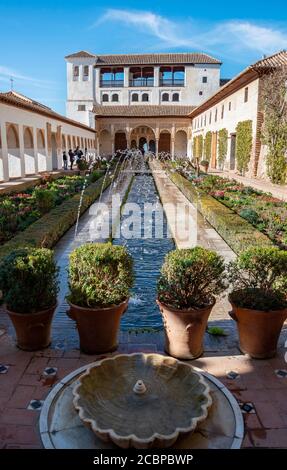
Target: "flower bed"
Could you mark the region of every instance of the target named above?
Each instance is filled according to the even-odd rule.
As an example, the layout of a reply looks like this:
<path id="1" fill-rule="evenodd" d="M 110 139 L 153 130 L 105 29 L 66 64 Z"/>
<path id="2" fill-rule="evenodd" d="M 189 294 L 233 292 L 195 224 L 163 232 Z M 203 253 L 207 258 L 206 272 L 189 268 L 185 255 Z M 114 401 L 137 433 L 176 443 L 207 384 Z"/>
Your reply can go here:
<path id="1" fill-rule="evenodd" d="M 18 233 L 24 230 L 33 223 L 54 208 L 81 191 L 85 177 L 77 176 L 65 176 L 53 181 L 48 177 L 42 179 L 41 184 L 20 193 L 15 193 L 8 195 L 4 195 L 0 197 L 0 245 L 4 244 Z M 88 180 L 88 183 L 92 181 Z"/>
<path id="2" fill-rule="evenodd" d="M 251 225 L 248 221 L 237 214 L 230 208 L 221 203 L 220 201 L 210 195 L 200 187 L 203 177 L 198 178 L 193 175 L 188 177 L 193 181 L 189 180 L 184 176 L 176 171 L 166 167 L 165 168 L 170 178 L 190 201 L 196 205 L 198 209 L 206 219 L 217 231 L 235 253 L 239 253 L 244 249 L 250 246 L 268 246 L 272 245 L 271 240 L 264 234 Z"/>
<path id="3" fill-rule="evenodd" d="M 246 220 L 261 232 L 267 235 L 272 241 L 283 249 L 287 249 L 287 203 L 272 196 L 272 194 L 263 192 L 243 185 L 234 180 L 211 175 L 206 177 L 191 178 L 192 184 L 197 188 L 216 199 Z"/>
<path id="4" fill-rule="evenodd" d="M 23 231 L 14 236 L 13 238 L 0 247 L 0 258 L 6 255 L 12 251 L 20 247 L 26 247 L 30 246 L 51 248 L 72 225 L 76 223 L 81 195 L 79 191 L 77 194 L 52 209 L 46 214 Z M 86 189 L 83 195 L 81 207 L 81 214 L 98 198 L 102 190 L 107 188 L 116 174 L 113 170 L 107 178 L 102 177 L 97 181 L 89 185 Z"/>

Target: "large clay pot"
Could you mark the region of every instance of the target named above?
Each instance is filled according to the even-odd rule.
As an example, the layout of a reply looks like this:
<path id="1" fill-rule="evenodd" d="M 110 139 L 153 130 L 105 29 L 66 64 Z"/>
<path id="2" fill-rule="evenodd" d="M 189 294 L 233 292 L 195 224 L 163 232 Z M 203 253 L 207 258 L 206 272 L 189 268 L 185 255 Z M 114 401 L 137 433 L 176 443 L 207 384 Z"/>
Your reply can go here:
<path id="1" fill-rule="evenodd" d="M 287 308 L 271 311 L 263 311 L 244 308 L 239 307 L 234 304 L 229 297 L 229 301 L 232 306 L 232 312 L 230 312 L 230 316 L 237 322 L 239 337 L 239 346 L 241 351 L 253 358 L 258 359 L 267 359 L 275 356 L 277 351 L 277 345 L 279 337 L 283 324 L 287 317 Z"/>
<path id="2" fill-rule="evenodd" d="M 203 351 L 203 339 L 210 313 L 215 303 L 215 298 L 212 304 L 202 309 L 194 309 L 178 310 L 164 304 L 157 300 L 163 319 L 165 335 L 165 351 L 170 355 L 176 358 L 183 359 L 194 359 L 202 355 Z"/>
<path id="3" fill-rule="evenodd" d="M 51 324 L 56 305 L 48 309 L 35 313 L 30 314 L 18 313 L 7 310 L 7 312 L 12 322 L 16 332 L 17 340 L 17 345 L 20 349 L 28 351 L 34 351 L 46 348 L 51 344 Z"/>
<path id="4" fill-rule="evenodd" d="M 128 304 L 128 299 L 120 304 L 105 308 L 86 308 L 75 305 L 69 302 L 70 309 L 66 314 L 75 321 L 77 325 L 80 341 L 80 349 L 87 354 L 94 354 L 110 352 L 116 350 L 118 345 L 117 338 L 121 316 L 127 308 Z"/>

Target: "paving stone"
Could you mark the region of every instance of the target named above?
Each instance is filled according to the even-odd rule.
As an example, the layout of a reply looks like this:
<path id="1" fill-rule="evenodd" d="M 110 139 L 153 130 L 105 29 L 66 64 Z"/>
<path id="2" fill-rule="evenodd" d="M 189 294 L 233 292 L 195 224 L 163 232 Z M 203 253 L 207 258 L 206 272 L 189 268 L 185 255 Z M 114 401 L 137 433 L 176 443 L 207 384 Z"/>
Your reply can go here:
<path id="1" fill-rule="evenodd" d="M 254 443 L 254 447 L 275 448 L 287 448 L 287 427 L 283 429 L 268 429 L 254 430 L 250 432 L 251 438 Z"/>
<path id="2" fill-rule="evenodd" d="M 279 408 L 275 401 L 274 403 L 269 401 L 264 403 L 260 402 L 256 403 L 256 408 L 257 414 L 260 420 L 265 428 L 285 428 L 286 424 L 282 418 L 280 413 Z M 272 397 L 269 398 L 272 402 Z"/>

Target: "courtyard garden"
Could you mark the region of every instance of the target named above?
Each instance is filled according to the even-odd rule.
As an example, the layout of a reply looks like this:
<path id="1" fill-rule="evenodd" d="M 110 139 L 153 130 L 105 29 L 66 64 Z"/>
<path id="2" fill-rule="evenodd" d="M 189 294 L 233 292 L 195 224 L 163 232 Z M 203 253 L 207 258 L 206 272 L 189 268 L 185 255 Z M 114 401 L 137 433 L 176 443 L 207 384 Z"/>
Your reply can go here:
<path id="1" fill-rule="evenodd" d="M 53 180 L 48 176 L 42 178 L 40 184 L 32 188 L 30 188 L 20 193 L 14 193 L 7 195 L 0 196 L 0 246 L 20 232 L 49 212 L 55 207 L 60 205 L 65 201 L 81 191 L 85 180 L 84 176 L 76 176 L 66 176 Z M 102 176 L 102 172 L 94 172 L 87 178 L 86 185 L 96 181 Z"/>
<path id="2" fill-rule="evenodd" d="M 202 171 L 198 176 L 188 161 L 171 162 L 164 155 L 159 162 L 144 164 L 142 173 L 135 161 L 134 172 L 121 172 L 122 166 L 116 165 L 107 173 L 99 172 L 87 177 L 77 176 L 42 182 L 39 186 L 19 194 L 5 195 L 5 200 L 14 202 L 18 211 L 28 206 L 27 214 L 37 213 L 37 217 L 4 242 L 0 250 L 0 288 L 2 295 L 0 334 L 1 378 L 7 384 L 5 397 L 0 395 L 0 405 L 4 410 L 0 418 L 0 442 L 3 447 L 59 447 L 102 446 L 99 437 L 80 420 L 87 411 L 85 402 L 90 400 L 89 387 L 94 374 L 102 372 L 110 383 L 110 366 L 114 380 L 107 393 L 111 394 L 123 372 L 126 378 L 126 367 L 131 367 L 129 387 L 140 396 L 149 380 L 147 364 L 160 368 L 163 377 L 171 369 L 183 368 L 177 360 L 199 367 L 206 381 L 212 382 L 212 398 L 230 418 L 223 419 L 215 413 L 204 412 L 205 420 L 189 439 L 187 448 L 211 446 L 227 448 L 277 446 L 284 444 L 285 406 L 282 397 L 286 390 L 286 380 L 282 347 L 286 333 L 285 321 L 287 313 L 286 293 L 287 253 L 285 244 L 242 214 L 243 210 L 254 208 L 252 196 L 263 204 L 274 203 L 272 197 L 225 179 L 207 175 Z M 99 198 L 107 204 L 119 187 L 114 177 L 121 181 L 123 206 L 120 210 L 119 223 L 125 228 L 129 214 L 123 210 L 126 203 L 163 203 L 164 189 L 173 200 L 197 207 L 205 216 L 203 221 L 198 214 L 198 245 L 179 249 L 180 239 L 155 238 L 152 229 L 150 238 L 121 236 L 108 242 L 99 241 L 88 228 L 97 216 L 95 210 L 86 211 Z M 83 379 L 76 395 L 77 408 L 71 405 L 72 385 L 84 371 Z M 61 423 L 57 429 L 45 417 L 61 408 Z M 69 379 L 70 399 L 61 401 L 67 374 L 71 374 Z M 241 207 L 224 203 L 225 194 L 241 201 Z M 275 394 L 271 410 L 266 415 L 266 406 L 271 394 Z M 167 211 L 164 216 L 164 228 L 170 221 Z M 157 165 L 164 165 L 165 171 L 156 173 Z M 179 436 L 179 444 L 186 449 L 187 443 Z M 176 393 L 180 404 L 183 391 L 179 389 Z M 149 217 L 148 224 L 154 228 L 155 220 Z M 57 400 L 57 406 L 49 408 L 51 400 Z M 169 406 L 162 400 L 161 406 L 169 412 Z M 79 214 L 78 231 L 75 236 L 75 224 Z M 152 419 L 151 427 L 157 429 L 156 420 Z M 135 406 L 134 413 L 140 420 L 140 413 Z M 228 421 L 230 428 L 227 437 L 225 425 Z M 104 413 L 103 420 L 109 420 L 109 413 Z M 139 437 L 135 429 L 135 443 Z"/>

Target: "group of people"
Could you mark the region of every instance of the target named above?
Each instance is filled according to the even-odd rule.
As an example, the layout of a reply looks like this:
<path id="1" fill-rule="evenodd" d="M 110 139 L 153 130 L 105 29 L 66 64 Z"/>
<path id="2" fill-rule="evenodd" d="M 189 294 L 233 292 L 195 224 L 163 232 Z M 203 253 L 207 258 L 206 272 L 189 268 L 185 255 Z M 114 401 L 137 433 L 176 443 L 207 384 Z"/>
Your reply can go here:
<path id="1" fill-rule="evenodd" d="M 74 161 L 76 163 L 84 157 L 86 160 L 87 154 L 87 148 L 85 148 L 84 152 L 77 146 L 75 150 L 73 151 L 71 148 L 68 152 L 68 156 L 66 152 L 67 151 L 63 151 L 63 164 L 64 170 L 67 170 L 68 168 L 68 160 L 69 158 L 70 165 L 70 169 L 73 170 Z"/>

